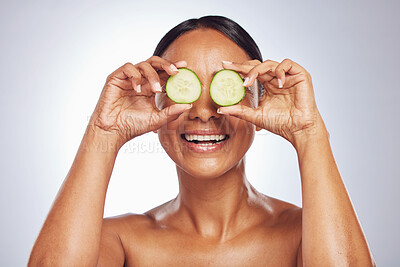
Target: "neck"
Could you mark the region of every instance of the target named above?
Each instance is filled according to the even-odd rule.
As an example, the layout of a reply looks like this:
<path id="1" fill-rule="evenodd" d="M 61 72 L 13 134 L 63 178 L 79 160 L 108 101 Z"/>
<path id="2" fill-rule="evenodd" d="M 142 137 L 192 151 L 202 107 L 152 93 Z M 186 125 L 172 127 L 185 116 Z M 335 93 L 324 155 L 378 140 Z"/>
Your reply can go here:
<path id="1" fill-rule="evenodd" d="M 244 167 L 244 157 L 237 165 L 221 176 L 210 179 L 200 179 L 192 176 L 179 168 L 177 169 L 179 181 L 179 194 L 175 200 L 180 214 L 185 217 L 184 220 L 189 222 L 189 227 L 195 229 L 201 236 L 221 240 L 229 239 L 234 233 L 238 226 L 243 226 L 243 221 L 236 221 L 236 218 L 246 216 L 246 211 L 248 211 L 248 205 L 249 199 L 254 193 L 251 188 L 251 186 L 246 179 Z"/>

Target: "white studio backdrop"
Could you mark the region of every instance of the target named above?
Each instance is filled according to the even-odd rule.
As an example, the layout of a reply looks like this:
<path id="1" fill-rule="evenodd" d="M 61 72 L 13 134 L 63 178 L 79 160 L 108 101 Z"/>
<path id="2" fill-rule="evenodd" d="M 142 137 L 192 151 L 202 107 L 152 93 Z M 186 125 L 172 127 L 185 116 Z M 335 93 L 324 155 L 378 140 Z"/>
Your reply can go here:
<path id="1" fill-rule="evenodd" d="M 282 60 L 287 57 L 303 65 L 312 75 L 317 104 L 329 131 L 334 155 L 378 265 L 383 266 L 396 266 L 400 224 L 399 167 L 399 107 L 400 91 L 398 79 L 400 24 L 397 16 L 400 6 L 399 1 L 248 1 L 225 1 L 132 1 L 2 1 L 0 12 L 1 89 L 0 105 L 1 119 L 0 201 L 1 216 L 0 266 L 25 266 L 31 249 L 54 199 L 71 165 L 90 116 L 96 104 L 107 76 L 126 62 L 137 63 L 150 57 L 158 42 L 168 30 L 184 20 L 209 15 L 224 15 L 236 21 L 246 29 L 259 45 L 265 59 Z M 148 133 L 129 142 L 119 152 L 107 195 L 105 217 L 131 212 L 142 213 L 175 197 L 179 190 L 174 163 L 162 149 L 155 133 Z M 284 139 L 262 130 L 257 136 L 246 158 L 248 179 L 260 192 L 301 206 L 301 190 L 297 159 L 294 149 Z"/>

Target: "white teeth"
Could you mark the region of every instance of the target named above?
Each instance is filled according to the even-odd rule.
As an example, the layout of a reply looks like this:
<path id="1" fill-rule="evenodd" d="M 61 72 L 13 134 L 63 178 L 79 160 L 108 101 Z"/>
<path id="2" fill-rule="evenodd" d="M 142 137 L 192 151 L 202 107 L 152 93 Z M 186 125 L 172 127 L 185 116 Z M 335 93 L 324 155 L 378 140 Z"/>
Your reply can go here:
<path id="1" fill-rule="evenodd" d="M 191 141 L 195 140 L 200 141 L 219 141 L 225 138 L 227 136 L 225 135 L 191 135 L 185 134 L 185 138 L 187 141 Z"/>

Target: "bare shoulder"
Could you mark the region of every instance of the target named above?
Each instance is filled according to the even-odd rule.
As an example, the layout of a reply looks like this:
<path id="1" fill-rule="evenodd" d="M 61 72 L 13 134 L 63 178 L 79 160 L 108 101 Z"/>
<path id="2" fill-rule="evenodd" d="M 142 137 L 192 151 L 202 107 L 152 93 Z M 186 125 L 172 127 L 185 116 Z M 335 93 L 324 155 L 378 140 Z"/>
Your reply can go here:
<path id="1" fill-rule="evenodd" d="M 132 257 L 132 249 L 131 244 L 137 244 L 137 242 L 131 242 L 131 241 L 139 238 L 135 236 L 146 233 L 146 229 L 150 229 L 152 224 L 151 220 L 148 216 L 140 214 L 132 214 L 130 213 L 117 216 L 104 218 L 103 221 L 99 257 L 97 266 L 131 266 L 130 262 Z"/>
<path id="2" fill-rule="evenodd" d="M 301 252 L 302 230 L 302 208 L 290 203 L 271 197 L 261 194 L 258 197 L 263 205 L 265 210 L 269 213 L 269 218 L 264 226 L 267 229 L 273 229 L 274 236 L 278 236 L 278 243 L 285 241 L 286 245 L 279 250 L 283 253 L 281 257 L 291 258 L 293 262 L 297 262 L 298 266 L 301 261 Z M 279 244 L 275 246 L 279 248 Z"/>
<path id="3" fill-rule="evenodd" d="M 154 217 L 156 213 L 157 214 L 163 211 L 165 206 L 171 201 L 169 201 L 150 210 L 142 214 L 134 213 L 128 213 L 116 216 L 104 218 L 103 221 L 103 228 L 107 228 L 114 232 L 118 234 L 122 241 L 130 239 L 134 239 L 139 238 L 153 230 L 155 230 L 160 227 Z"/>
<path id="4" fill-rule="evenodd" d="M 258 198 L 261 204 L 265 210 L 269 215 L 271 219 L 270 222 L 276 226 L 289 227 L 293 227 L 301 231 L 302 213 L 302 208 L 288 202 L 259 193 L 258 194 Z"/>
<path id="5" fill-rule="evenodd" d="M 103 219 L 103 228 L 107 228 L 111 231 L 115 231 L 119 236 L 123 236 L 125 233 L 130 235 L 137 232 L 152 228 L 153 226 L 153 221 L 151 217 L 145 214 L 127 213 L 121 215 L 109 217 Z M 132 230 L 135 229 L 135 231 Z"/>

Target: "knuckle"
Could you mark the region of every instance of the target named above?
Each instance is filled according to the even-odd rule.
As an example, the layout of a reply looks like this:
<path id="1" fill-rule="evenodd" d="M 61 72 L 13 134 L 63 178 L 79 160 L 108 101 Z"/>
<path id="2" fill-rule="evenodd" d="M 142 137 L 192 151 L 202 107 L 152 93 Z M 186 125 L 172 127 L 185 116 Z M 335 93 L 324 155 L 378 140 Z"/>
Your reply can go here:
<path id="1" fill-rule="evenodd" d="M 126 63 L 121 67 L 126 68 L 131 68 L 135 66 L 131 63 L 129 62 L 128 62 Z"/>
<path id="2" fill-rule="evenodd" d="M 151 67 L 151 64 L 149 62 L 145 61 L 141 62 L 140 61 L 139 65 L 146 68 Z"/>
<path id="3" fill-rule="evenodd" d="M 267 67 L 273 67 L 277 65 L 278 65 L 278 63 L 272 60 L 267 60 L 265 61 L 261 64 Z"/>
<path id="4" fill-rule="evenodd" d="M 305 76 L 308 81 L 312 81 L 312 77 L 310 73 L 307 71 L 305 71 Z"/>
<path id="5" fill-rule="evenodd" d="M 153 55 L 155 56 L 150 57 L 150 59 L 154 60 L 158 60 L 163 59 L 161 57 L 157 56 Z"/>
<path id="6" fill-rule="evenodd" d="M 250 77 L 251 77 L 257 73 L 257 68 L 256 70 L 257 67 L 258 66 L 255 67 L 249 71 L 247 76 Z"/>
<path id="7" fill-rule="evenodd" d="M 157 56 L 151 56 L 151 57 L 144 61 L 144 62 L 148 62 L 149 63 L 154 62 L 157 58 Z"/>
<path id="8" fill-rule="evenodd" d="M 254 59 L 247 62 L 250 64 L 252 64 L 257 65 L 263 63 L 257 59 Z"/>
<path id="9" fill-rule="evenodd" d="M 148 62 L 143 62 L 144 66 L 146 66 L 146 68 L 153 69 L 153 66 Z"/>
<path id="10" fill-rule="evenodd" d="M 141 72 L 135 71 L 132 73 L 132 79 L 138 80 L 141 79 L 142 75 L 139 73 Z"/>
<path id="11" fill-rule="evenodd" d="M 250 70 L 254 73 L 259 73 L 259 71 L 263 69 L 264 67 L 265 69 L 265 64 L 259 64 L 257 65 Z"/>
<path id="12" fill-rule="evenodd" d="M 140 69 L 144 69 L 142 68 L 147 64 L 149 63 L 145 61 L 144 61 L 137 63 L 135 66 Z"/>

